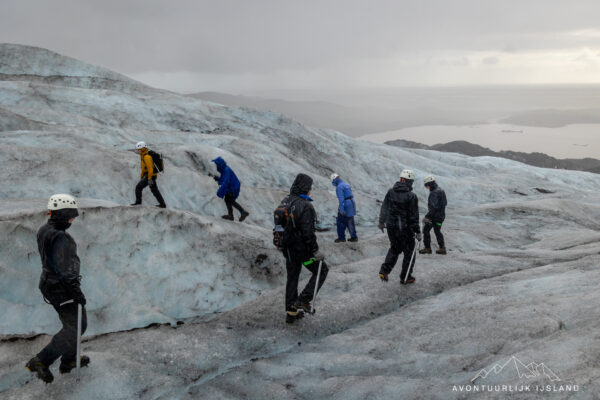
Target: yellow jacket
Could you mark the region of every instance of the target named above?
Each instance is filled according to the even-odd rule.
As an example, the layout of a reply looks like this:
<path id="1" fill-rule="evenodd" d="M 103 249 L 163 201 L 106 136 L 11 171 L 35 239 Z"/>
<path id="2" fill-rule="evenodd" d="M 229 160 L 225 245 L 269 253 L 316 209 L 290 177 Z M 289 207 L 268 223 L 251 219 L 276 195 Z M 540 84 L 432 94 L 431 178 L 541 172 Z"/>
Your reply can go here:
<path id="1" fill-rule="evenodd" d="M 141 178 L 147 175 L 149 180 L 157 176 L 157 174 L 154 169 L 154 165 L 152 157 L 148 153 L 148 149 L 142 149 L 140 154 L 141 162 Z"/>

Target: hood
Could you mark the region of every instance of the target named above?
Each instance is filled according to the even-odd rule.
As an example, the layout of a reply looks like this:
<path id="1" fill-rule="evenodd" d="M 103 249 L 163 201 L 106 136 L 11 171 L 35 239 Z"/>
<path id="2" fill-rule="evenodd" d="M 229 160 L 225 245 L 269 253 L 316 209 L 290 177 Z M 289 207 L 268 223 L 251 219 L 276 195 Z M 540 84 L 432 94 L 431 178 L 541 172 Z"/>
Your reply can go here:
<path id="1" fill-rule="evenodd" d="M 218 172 L 223 172 L 225 169 L 227 165 L 225 161 L 222 157 L 217 157 L 217 158 L 212 160 L 216 165 Z"/>
<path id="2" fill-rule="evenodd" d="M 299 173 L 296 177 L 292 185 L 290 190 L 290 194 L 298 196 L 302 194 L 306 195 L 311 189 L 313 181 L 311 177 L 305 174 Z"/>
<path id="3" fill-rule="evenodd" d="M 403 182 L 399 181 L 395 183 L 393 187 L 393 190 L 397 192 L 407 192 L 412 190 L 412 182 L 409 181 L 405 182 Z"/>
<path id="4" fill-rule="evenodd" d="M 58 230 L 66 230 L 72 225 L 67 221 L 70 219 L 78 216 L 79 214 L 77 209 L 68 208 L 68 209 L 55 210 L 51 212 L 51 215 L 48 221 L 48 223 Z"/>
<path id="5" fill-rule="evenodd" d="M 341 183 L 342 182 L 341 178 L 338 177 L 332 181 L 332 185 L 334 186 L 338 186 L 340 182 Z"/>

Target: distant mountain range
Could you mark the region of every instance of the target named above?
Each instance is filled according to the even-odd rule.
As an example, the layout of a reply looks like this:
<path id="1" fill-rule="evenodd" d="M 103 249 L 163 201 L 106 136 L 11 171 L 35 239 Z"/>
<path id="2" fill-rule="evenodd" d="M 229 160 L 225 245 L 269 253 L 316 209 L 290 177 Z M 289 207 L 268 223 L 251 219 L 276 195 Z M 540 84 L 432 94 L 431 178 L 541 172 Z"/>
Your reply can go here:
<path id="1" fill-rule="evenodd" d="M 416 142 L 400 139 L 386 142 L 386 144 L 399 147 L 410 148 L 433 150 L 447 152 L 457 153 L 475 157 L 480 156 L 488 156 L 499 157 L 513 160 L 537 167 L 576 170 L 600 173 L 600 160 L 592 158 L 576 159 L 558 159 L 543 153 L 528 153 L 512 151 L 496 151 L 465 141 L 454 141 L 442 144 L 437 144 L 430 146 Z"/>
<path id="2" fill-rule="evenodd" d="M 239 95 L 235 95 L 213 92 L 199 92 L 188 96 L 230 106 L 244 107 L 264 111 L 272 111 L 286 115 L 304 124 L 316 127 L 333 129 L 352 137 L 415 126 L 432 125 L 465 125 L 481 123 L 485 120 L 468 115 L 461 115 L 451 110 L 433 105 L 416 104 L 400 107 L 391 105 L 387 107 L 365 106 L 347 106 L 325 101 L 293 101 L 278 99 Z"/>

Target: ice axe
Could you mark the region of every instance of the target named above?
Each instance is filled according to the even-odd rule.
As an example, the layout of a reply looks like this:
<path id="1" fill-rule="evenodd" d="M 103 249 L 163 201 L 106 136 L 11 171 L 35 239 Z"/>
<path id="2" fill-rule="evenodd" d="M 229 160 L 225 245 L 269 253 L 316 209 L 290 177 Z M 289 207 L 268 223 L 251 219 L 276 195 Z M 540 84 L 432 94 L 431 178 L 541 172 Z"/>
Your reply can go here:
<path id="1" fill-rule="evenodd" d="M 314 305 L 316 300 L 317 292 L 318 294 L 319 280 L 321 271 L 323 260 L 319 260 L 319 264 L 316 279 L 315 289 L 311 305 L 311 309 L 310 313 L 314 315 L 315 311 Z M 316 261 L 318 260 L 314 258 L 311 258 L 311 259 L 303 263 L 304 266 L 307 266 L 311 264 Z"/>
<path id="2" fill-rule="evenodd" d="M 81 357 L 81 341 L 82 319 L 82 305 L 78 303 L 77 314 L 77 334 L 76 353 L 76 357 L 77 381 L 81 380 L 80 379 Z"/>
<path id="3" fill-rule="evenodd" d="M 411 256 L 410 262 L 408 266 L 407 271 L 403 280 L 403 282 L 406 282 L 408 278 L 408 276 L 412 268 L 413 261 L 415 258 L 418 248 L 420 248 L 421 241 L 418 241 L 418 245 L 419 246 L 415 245 L 413 252 Z"/>

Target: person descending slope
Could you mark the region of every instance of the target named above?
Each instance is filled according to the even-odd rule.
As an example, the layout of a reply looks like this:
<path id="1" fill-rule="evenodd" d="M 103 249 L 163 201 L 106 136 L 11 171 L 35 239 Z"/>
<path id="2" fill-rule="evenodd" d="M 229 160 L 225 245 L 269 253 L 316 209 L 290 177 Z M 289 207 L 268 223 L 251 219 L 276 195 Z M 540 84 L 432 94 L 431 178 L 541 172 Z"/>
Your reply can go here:
<path id="1" fill-rule="evenodd" d="M 434 175 L 429 175 L 424 180 L 424 186 L 429 189 L 430 192 L 428 200 L 428 212 L 423 220 L 424 226 L 423 225 L 424 248 L 420 250 L 420 254 L 432 254 L 430 232 L 433 227 L 439 248 L 436 252 L 438 254 L 447 254 L 445 246 L 444 237 L 441 232 L 441 228 L 445 218 L 445 208 L 447 205 L 447 200 L 444 190 L 437 185 Z"/>
<path id="2" fill-rule="evenodd" d="M 224 199 L 227 208 L 228 214 L 222 216 L 222 218 L 233 221 L 234 220 L 233 211 L 234 206 L 240 213 L 239 221 L 242 222 L 250 214 L 242 208 L 236 201 L 240 193 L 241 184 L 235 173 L 233 171 L 227 164 L 223 158 L 219 157 L 211 161 L 215 163 L 215 164 L 220 175 L 219 177 L 213 177 L 219 185 L 219 188 L 217 192 L 217 196 Z"/>
<path id="3" fill-rule="evenodd" d="M 285 299 L 286 323 L 293 323 L 296 319 L 303 318 L 304 312 L 313 312 L 311 304 L 314 296 L 319 264 L 321 264 L 321 272 L 318 277 L 318 283 L 317 292 L 321 288 L 328 274 L 328 268 L 319 249 L 315 232 L 316 213 L 311 203 L 313 199 L 309 198 L 313 180 L 307 175 L 300 173 L 296 177 L 292 185 L 289 196 L 285 198 L 275 212 L 275 217 L 277 225 L 280 229 L 281 236 L 277 236 L 274 241 L 277 247 L 281 249 L 286 259 L 287 278 Z M 299 296 L 298 287 L 299 278 L 303 264 L 313 275 Z"/>
<path id="4" fill-rule="evenodd" d="M 336 187 L 336 193 L 339 203 L 337 219 L 337 229 L 338 237 L 335 241 L 335 243 L 346 242 L 345 233 L 347 227 L 351 237 L 348 241 L 353 242 L 359 241 L 358 240 L 355 227 L 354 217 L 356 214 L 356 206 L 350 185 L 342 180 L 339 175 L 334 173 L 331 176 L 332 185 Z"/>
<path id="5" fill-rule="evenodd" d="M 162 208 L 166 208 L 165 202 L 158 188 L 157 183 L 158 171 L 155 167 L 155 162 L 145 142 L 141 141 L 136 144 L 136 152 L 140 155 L 141 163 L 141 171 L 140 180 L 136 186 L 135 191 L 136 200 L 131 206 L 142 205 L 142 192 L 145 187 L 149 186 L 158 203 L 157 207 Z"/>
<path id="6" fill-rule="evenodd" d="M 86 299 L 80 288 L 80 261 L 77 255 L 76 244 L 74 240 L 66 231 L 78 215 L 77 203 L 74 197 L 66 194 L 57 194 L 50 197 L 48 204 L 50 218 L 39 230 L 37 234 L 38 249 L 41 257 L 42 265 L 42 272 L 39 284 L 39 288 L 45 300 L 54 307 L 62 323 L 62 329 L 54 336 L 49 344 L 26 364 L 26 368 L 40 379 L 47 383 L 52 382 L 54 378 L 49 366 L 60 357 L 61 359 L 59 370 L 61 374 L 70 372 L 76 365 L 77 318 L 78 304 L 82 305 L 81 334 L 86 330 L 87 322 L 85 309 Z M 80 356 L 80 366 L 87 366 L 91 360 L 86 356 Z"/>
<path id="7" fill-rule="evenodd" d="M 413 171 L 406 169 L 401 172 L 400 179 L 387 193 L 381 207 L 379 219 L 379 228 L 382 232 L 386 227 L 390 242 L 390 246 L 385 261 L 380 268 L 379 277 L 384 281 L 388 282 L 388 276 L 394 267 L 401 253 L 404 253 L 400 278 L 401 284 L 407 284 L 415 282 L 412 272 L 414 265 L 413 252 L 415 248 L 415 235 L 419 242 L 421 237 L 419 222 L 418 198 L 412 191 L 412 185 L 415 177 Z"/>

